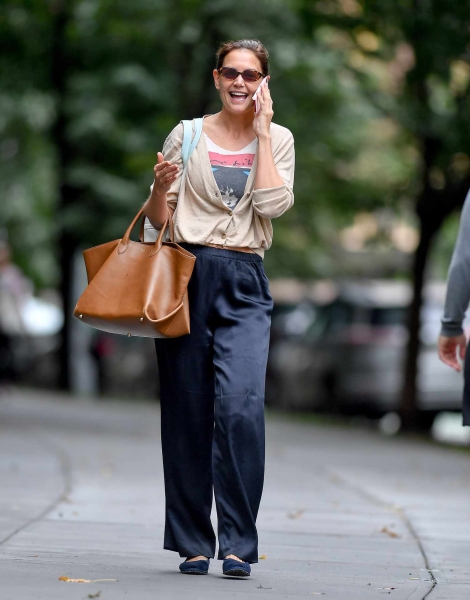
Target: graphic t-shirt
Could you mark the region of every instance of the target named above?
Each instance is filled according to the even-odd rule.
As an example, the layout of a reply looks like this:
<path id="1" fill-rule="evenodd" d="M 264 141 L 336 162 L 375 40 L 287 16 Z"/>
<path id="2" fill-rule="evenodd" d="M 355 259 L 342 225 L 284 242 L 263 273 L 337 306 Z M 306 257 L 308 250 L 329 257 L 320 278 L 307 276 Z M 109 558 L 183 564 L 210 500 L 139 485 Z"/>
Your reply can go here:
<path id="1" fill-rule="evenodd" d="M 204 133 L 208 150 L 209 158 L 212 168 L 213 174 L 222 196 L 224 202 L 230 209 L 234 209 L 244 193 L 247 179 L 252 167 L 256 151 L 258 139 L 256 138 L 243 149 L 236 151 L 231 151 L 218 146 Z"/>

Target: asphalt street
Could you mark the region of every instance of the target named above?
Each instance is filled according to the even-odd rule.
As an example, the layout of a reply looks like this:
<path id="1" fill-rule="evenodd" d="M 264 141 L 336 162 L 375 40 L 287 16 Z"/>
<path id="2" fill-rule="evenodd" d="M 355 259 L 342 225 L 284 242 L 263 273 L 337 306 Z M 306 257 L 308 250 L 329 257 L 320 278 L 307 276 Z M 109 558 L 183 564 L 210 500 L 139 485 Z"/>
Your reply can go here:
<path id="1" fill-rule="evenodd" d="M 369 430 L 298 422 L 278 416 L 268 416 L 266 481 L 259 519 L 259 563 L 253 566 L 251 578 L 239 581 L 222 577 L 220 561 L 212 560 L 209 576 L 189 577 L 178 573 L 179 555 L 162 549 L 164 505 L 158 404 L 87 400 L 34 391 L 10 391 L 0 395 L 0 600 L 51 600 L 99 598 L 105 600 L 260 598 L 285 599 L 322 596 L 327 600 L 361 600 L 387 598 L 398 600 L 466 600 L 470 599 L 470 453 L 402 437 L 388 438 Z"/>

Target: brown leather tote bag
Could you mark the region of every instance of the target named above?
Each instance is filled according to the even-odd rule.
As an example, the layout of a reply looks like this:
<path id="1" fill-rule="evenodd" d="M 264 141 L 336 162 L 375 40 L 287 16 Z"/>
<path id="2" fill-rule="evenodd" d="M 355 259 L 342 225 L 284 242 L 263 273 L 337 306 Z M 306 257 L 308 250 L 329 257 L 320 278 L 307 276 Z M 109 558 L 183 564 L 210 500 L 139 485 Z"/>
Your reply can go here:
<path id="1" fill-rule="evenodd" d="M 187 288 L 194 266 L 196 257 L 174 242 L 174 235 L 171 214 L 163 226 L 155 243 L 135 242 L 130 239 L 131 231 L 143 213 L 142 208 L 133 220 L 122 239 L 109 242 L 84 251 L 84 256 L 88 280 L 88 285 L 78 301 L 73 314 L 76 318 L 97 329 L 122 335 L 157 338 L 171 338 L 190 333 L 189 306 Z M 170 241 L 163 242 L 165 231 L 170 229 Z"/>

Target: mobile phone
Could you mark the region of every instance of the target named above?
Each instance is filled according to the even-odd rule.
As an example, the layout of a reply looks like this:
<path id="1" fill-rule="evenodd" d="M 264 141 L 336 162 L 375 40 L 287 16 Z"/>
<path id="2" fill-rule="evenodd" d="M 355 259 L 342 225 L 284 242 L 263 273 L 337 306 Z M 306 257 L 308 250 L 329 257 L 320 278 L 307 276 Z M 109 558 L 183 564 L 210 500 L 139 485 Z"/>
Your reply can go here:
<path id="1" fill-rule="evenodd" d="M 258 101 L 257 99 L 257 95 L 260 89 L 263 85 L 268 85 L 268 76 L 266 76 L 262 81 L 261 83 L 254 94 L 252 98 L 254 100 L 255 104 L 255 113 L 256 115 L 259 111 L 260 106 Z"/>

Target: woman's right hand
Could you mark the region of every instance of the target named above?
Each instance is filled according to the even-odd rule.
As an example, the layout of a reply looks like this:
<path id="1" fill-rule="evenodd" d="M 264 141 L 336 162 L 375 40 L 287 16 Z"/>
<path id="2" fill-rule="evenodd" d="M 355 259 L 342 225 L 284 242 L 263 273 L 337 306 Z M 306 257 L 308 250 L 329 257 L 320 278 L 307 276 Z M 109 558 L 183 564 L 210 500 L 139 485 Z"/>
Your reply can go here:
<path id="1" fill-rule="evenodd" d="M 178 172 L 178 165 L 173 165 L 169 162 L 164 160 L 164 156 L 161 152 L 157 152 L 157 163 L 154 167 L 154 183 L 152 191 L 152 194 L 159 196 L 167 193 L 175 180 Z"/>

